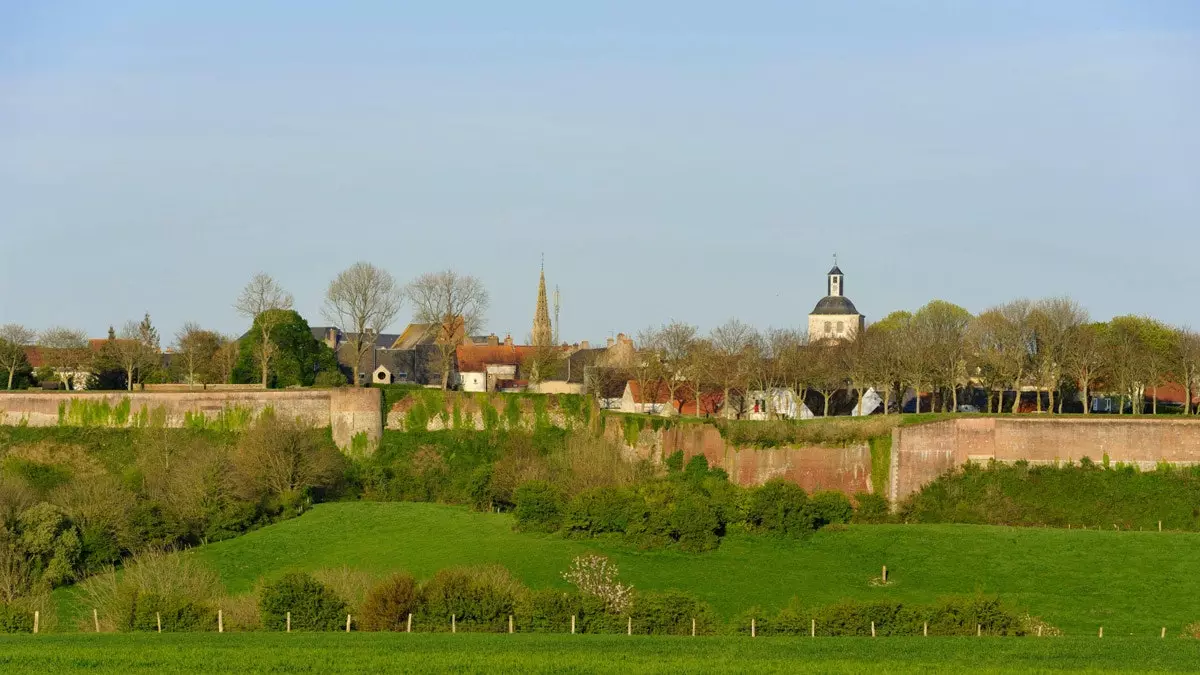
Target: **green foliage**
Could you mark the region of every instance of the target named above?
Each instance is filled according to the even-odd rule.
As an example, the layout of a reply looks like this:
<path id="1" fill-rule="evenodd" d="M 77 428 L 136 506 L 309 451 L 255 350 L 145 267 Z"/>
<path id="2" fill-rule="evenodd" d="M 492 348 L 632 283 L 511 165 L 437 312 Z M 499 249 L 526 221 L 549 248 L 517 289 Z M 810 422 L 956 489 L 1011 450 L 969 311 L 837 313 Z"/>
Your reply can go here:
<path id="1" fill-rule="evenodd" d="M 224 408 L 210 419 L 205 412 L 201 411 L 196 412 L 186 411 L 184 417 L 184 428 L 198 430 L 211 430 L 221 432 L 239 432 L 245 430 L 253 423 L 255 416 L 253 410 L 246 406 L 231 405 L 226 404 Z"/>
<path id="2" fill-rule="evenodd" d="M 336 356 L 329 346 L 313 337 L 308 322 L 296 312 L 291 310 L 269 310 L 270 313 L 282 315 L 281 322 L 272 329 L 271 338 L 277 349 L 269 364 L 268 385 L 273 388 L 284 388 L 294 386 L 312 386 L 319 372 L 339 372 Z M 261 371 L 257 360 L 262 340 L 261 322 L 264 318 L 260 316 L 255 321 L 249 333 L 239 343 L 239 356 L 232 375 L 233 383 L 261 383 Z"/>
<path id="3" fill-rule="evenodd" d="M 346 604 L 330 589 L 307 573 L 287 573 L 276 581 L 263 587 L 258 603 L 263 627 L 269 630 L 286 630 L 287 616 L 290 612 L 292 630 L 311 631 L 336 630 L 344 626 L 347 610 Z"/>
<path id="4" fill-rule="evenodd" d="M 416 581 L 410 574 L 398 573 L 392 575 L 371 589 L 364 602 L 358 622 L 361 629 L 369 631 L 402 631 L 406 629 L 409 615 L 419 610 L 420 592 Z"/>
<path id="5" fill-rule="evenodd" d="M 1026 461 L 1010 465 L 995 463 L 984 466 L 969 464 L 945 474 L 906 499 L 899 507 L 899 517 L 905 522 L 933 523 L 942 522 L 1091 527 L 1156 530 L 1160 520 L 1164 529 L 1200 531 L 1200 467 L 1170 468 L 1143 472 L 1132 466 L 1115 465 L 1105 468 L 1084 457 L 1078 464 L 1030 466 Z"/>
<path id="6" fill-rule="evenodd" d="M 62 465 L 41 463 L 16 457 L 9 457 L 0 464 L 0 472 L 21 478 L 32 489 L 43 497 L 51 491 L 69 482 L 72 477 L 71 468 Z"/>
<path id="7" fill-rule="evenodd" d="M 0 634 L 23 633 L 32 632 L 34 621 L 33 612 L 25 608 L 12 604 L 0 603 Z"/>
<path id="8" fill-rule="evenodd" d="M 868 440 L 871 459 L 871 483 L 873 491 L 877 494 L 886 494 L 889 485 L 892 442 L 891 433 L 873 437 Z"/>
<path id="9" fill-rule="evenodd" d="M 923 636 L 927 628 L 929 636 L 974 636 L 978 634 L 993 636 L 1020 636 L 1025 632 L 1018 614 L 1004 606 L 998 597 L 977 595 L 966 597 L 947 597 L 938 599 L 933 605 L 912 605 L 890 600 L 844 600 L 834 604 L 805 610 L 792 603 L 773 616 L 756 616 L 757 630 L 761 635 L 809 635 L 815 625 L 815 635 L 825 637 L 872 637 L 872 623 L 875 637 Z M 739 620 L 738 632 L 749 633 L 749 616 Z"/>
<path id="10" fill-rule="evenodd" d="M 316 374 L 313 380 L 313 387 L 335 388 L 345 386 L 349 383 L 347 377 L 339 370 L 322 370 Z"/>
<path id="11" fill-rule="evenodd" d="M 664 465 L 669 474 L 674 474 L 681 473 L 683 470 L 685 458 L 683 450 L 676 450 L 669 455 L 668 455 L 664 461 Z"/>
<path id="12" fill-rule="evenodd" d="M 518 601 L 524 590 L 503 567 L 490 566 L 478 568 L 452 568 L 440 570 L 421 587 L 420 624 L 423 630 L 449 631 L 453 621 L 459 631 L 504 632 L 507 628 L 507 618 L 514 613 Z"/>
<path id="13" fill-rule="evenodd" d="M 166 632 L 178 632 L 209 631 L 217 629 L 217 610 L 201 602 L 186 598 L 159 595 L 154 593 L 140 593 L 135 590 L 128 596 L 129 609 L 124 622 L 118 629 L 124 631 L 157 631 L 161 620 L 161 631 Z"/>
<path id="14" fill-rule="evenodd" d="M 18 516 L 15 529 L 33 578 L 50 587 L 61 585 L 74 579 L 82 550 L 82 544 L 78 529 L 61 508 L 48 503 L 42 502 L 27 509 Z"/>
<path id="15" fill-rule="evenodd" d="M 808 499 L 807 509 L 810 513 L 814 529 L 818 529 L 830 524 L 842 524 L 849 523 L 853 515 L 853 507 L 849 499 L 843 493 L 835 491 L 821 491 L 813 493 Z"/>
<path id="16" fill-rule="evenodd" d="M 879 494 L 859 492 L 853 497 L 856 504 L 852 521 L 856 523 L 884 523 L 890 521 L 890 507 L 888 499 Z"/>
<path id="17" fill-rule="evenodd" d="M 521 485 L 516 492 L 516 507 L 514 512 L 517 528 L 522 531 L 539 532 L 555 532 L 562 526 L 563 518 L 562 495 L 556 487 L 544 481 L 531 481 Z"/>
<path id="18" fill-rule="evenodd" d="M 807 508 L 807 496 L 803 489 L 796 485 L 777 478 L 769 481 L 750 494 L 747 508 L 746 525 L 754 530 L 795 537 L 809 533 L 814 529 L 811 514 Z"/>
<path id="19" fill-rule="evenodd" d="M 563 531 L 569 536 L 595 536 L 603 534 L 611 534 L 624 533 L 628 528 L 632 517 L 640 503 L 636 494 L 624 488 L 602 487 L 582 492 L 574 497 L 567 506 L 563 527 Z"/>
<path id="20" fill-rule="evenodd" d="M 635 595 L 631 614 L 633 631 L 638 634 L 647 635 L 692 635 L 693 620 L 695 620 L 696 635 L 710 635 L 719 631 L 721 627 L 715 614 L 708 604 L 685 592 L 672 590 L 660 592 L 640 592 Z"/>
<path id="21" fill-rule="evenodd" d="M 508 430 L 515 430 L 520 428 L 522 415 L 520 406 L 517 397 L 513 396 L 505 397 L 504 416 L 505 425 Z"/>

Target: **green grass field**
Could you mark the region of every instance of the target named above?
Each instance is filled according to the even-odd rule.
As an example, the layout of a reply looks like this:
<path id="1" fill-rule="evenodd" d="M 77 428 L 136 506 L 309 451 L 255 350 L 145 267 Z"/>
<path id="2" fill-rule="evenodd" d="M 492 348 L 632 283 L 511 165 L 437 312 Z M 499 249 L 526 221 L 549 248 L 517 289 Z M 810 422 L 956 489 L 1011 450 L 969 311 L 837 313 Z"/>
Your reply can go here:
<path id="1" fill-rule="evenodd" d="M 576 554 L 596 550 L 619 563 L 623 579 L 644 590 L 685 589 L 712 604 L 725 621 L 732 621 L 752 608 L 773 611 L 795 598 L 805 607 L 848 599 L 892 599 L 926 603 L 946 594 L 995 593 L 1072 635 L 1091 636 L 1103 625 L 1107 636 L 1157 636 L 1164 625 L 1176 636 L 1188 622 L 1200 620 L 1200 577 L 1194 570 L 1200 555 L 1200 534 L 1066 530 L 955 525 L 867 525 L 825 530 L 802 542 L 733 533 L 714 553 L 690 554 L 674 551 L 637 551 L 616 540 L 570 541 L 557 536 L 514 533 L 510 517 L 433 504 L 364 502 L 320 505 L 302 517 L 189 552 L 216 569 L 230 593 L 249 591 L 259 579 L 293 569 L 308 570 L 345 565 L 381 573 L 405 569 L 423 578 L 446 566 L 489 563 L 503 564 L 530 587 L 569 587 L 559 576 Z M 882 588 L 871 584 L 886 564 L 892 584 Z"/>
<path id="2" fill-rule="evenodd" d="M 869 638 L 665 638 L 661 637 L 429 634 L 208 634 L 144 634 L 0 637 L 0 671 L 55 673 L 297 672 L 330 673 L 455 671 L 476 673 L 520 672 L 811 672 L 838 673 L 1023 672 L 1057 670 L 1080 672 L 1190 672 L 1200 663 L 1200 641 L 1172 639 L 1020 638 L 897 638 L 873 640 Z"/>

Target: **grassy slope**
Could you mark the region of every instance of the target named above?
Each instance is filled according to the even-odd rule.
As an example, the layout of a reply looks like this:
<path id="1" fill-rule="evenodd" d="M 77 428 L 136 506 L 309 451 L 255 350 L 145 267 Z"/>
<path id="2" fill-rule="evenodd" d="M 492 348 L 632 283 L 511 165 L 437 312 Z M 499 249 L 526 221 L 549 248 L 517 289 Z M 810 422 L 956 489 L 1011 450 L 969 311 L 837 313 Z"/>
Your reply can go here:
<path id="1" fill-rule="evenodd" d="M 844 531 L 823 531 L 804 543 L 741 535 L 728 536 L 718 551 L 697 556 L 673 551 L 638 552 L 614 541 L 569 541 L 557 537 L 514 533 L 510 516 L 473 513 L 459 507 L 406 503 L 346 503 L 321 505 L 308 514 L 231 540 L 197 549 L 192 552 L 216 568 L 231 593 L 249 590 L 260 576 L 277 574 L 286 569 L 315 569 L 345 564 L 382 573 L 402 568 L 424 578 L 443 566 L 499 562 L 532 587 L 567 587 L 558 576 L 576 553 L 602 551 L 618 561 L 623 579 L 642 589 L 684 588 L 708 601 L 729 621 L 751 607 L 777 608 L 795 597 L 807 606 L 848 598 L 888 598 L 925 602 L 949 593 L 995 592 L 1074 635 L 1091 635 L 1103 624 L 1107 635 L 1157 635 L 1161 625 L 1177 635 L 1185 623 L 1200 619 L 1194 600 L 1200 589 L 1193 565 L 1200 554 L 1199 534 L 1062 530 L 953 525 L 853 526 Z M 884 589 L 870 584 L 886 563 L 894 583 Z"/>
<path id="2" fill-rule="evenodd" d="M 1190 640 L 1063 638 L 1056 639 L 896 638 L 773 639 L 725 638 L 656 638 L 615 636 L 338 634 L 146 634 L 0 637 L 0 671 L 117 673 L 226 672 L 309 672 L 330 673 L 455 671 L 476 673 L 520 672 L 827 672 L 840 673 L 1019 672 L 1054 670 L 1093 672 L 1132 671 L 1192 671 L 1200 658 L 1200 642 Z"/>

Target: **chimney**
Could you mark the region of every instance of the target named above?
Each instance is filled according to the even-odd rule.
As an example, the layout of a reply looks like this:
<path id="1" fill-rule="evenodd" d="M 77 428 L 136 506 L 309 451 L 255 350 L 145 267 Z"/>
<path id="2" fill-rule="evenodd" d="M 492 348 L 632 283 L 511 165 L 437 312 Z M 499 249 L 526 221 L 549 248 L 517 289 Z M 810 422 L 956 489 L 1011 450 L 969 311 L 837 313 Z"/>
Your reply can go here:
<path id="1" fill-rule="evenodd" d="M 606 346 L 607 348 L 611 348 L 613 347 L 615 343 L 614 338 L 610 337 L 606 338 Z"/>
<path id="2" fill-rule="evenodd" d="M 487 337 L 487 345 L 492 347 L 499 346 L 499 341 L 498 336 L 493 333 Z"/>
<path id="3" fill-rule="evenodd" d="M 590 349 L 590 345 L 589 341 L 585 340 L 584 340 L 579 343 L 579 349 L 586 350 L 586 349 Z"/>
<path id="4" fill-rule="evenodd" d="M 504 346 L 510 347 L 513 346 L 513 341 L 511 335 L 512 334 L 508 334 L 505 339 L 504 342 Z"/>

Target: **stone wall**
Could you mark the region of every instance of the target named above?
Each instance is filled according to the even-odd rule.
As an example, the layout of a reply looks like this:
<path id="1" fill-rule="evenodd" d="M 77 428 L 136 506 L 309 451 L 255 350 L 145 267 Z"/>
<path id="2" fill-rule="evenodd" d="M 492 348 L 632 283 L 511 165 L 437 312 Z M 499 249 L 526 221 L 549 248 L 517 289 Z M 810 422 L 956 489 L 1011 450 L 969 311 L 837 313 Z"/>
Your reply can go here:
<path id="1" fill-rule="evenodd" d="M 363 434 L 364 451 L 376 447 L 381 436 L 382 426 L 379 391 L 375 389 L 338 388 L 318 390 L 199 391 L 177 392 L 84 392 L 0 393 L 0 424 L 10 425 L 49 426 L 83 424 L 102 426 L 132 425 L 148 421 L 173 427 L 214 422 L 224 416 L 256 417 L 269 407 L 280 416 L 297 419 L 319 427 L 331 427 L 334 440 L 342 449 L 351 449 L 355 435 Z"/>
<path id="2" fill-rule="evenodd" d="M 1054 417 L 1040 418 L 1018 417 L 965 418 L 894 429 L 889 480 L 889 498 L 895 504 L 948 470 L 971 461 L 976 462 L 1025 460 L 1035 465 L 1081 460 L 1084 456 L 1100 463 L 1106 456 L 1110 462 L 1136 465 L 1143 469 L 1153 469 L 1161 463 L 1187 465 L 1200 463 L 1200 419 L 1143 419 L 1105 416 L 1069 418 Z"/>

